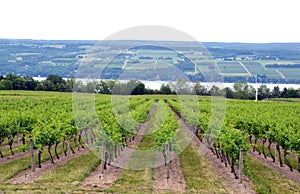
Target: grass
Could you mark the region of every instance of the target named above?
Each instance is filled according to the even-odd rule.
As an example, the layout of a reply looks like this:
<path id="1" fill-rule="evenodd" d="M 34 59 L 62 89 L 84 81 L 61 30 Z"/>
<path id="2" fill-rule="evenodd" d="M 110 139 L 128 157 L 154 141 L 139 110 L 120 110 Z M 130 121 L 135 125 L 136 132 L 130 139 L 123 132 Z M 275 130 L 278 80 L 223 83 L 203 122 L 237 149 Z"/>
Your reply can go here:
<path id="1" fill-rule="evenodd" d="M 1 146 L 9 145 L 8 144 L 8 140 L 6 139 L 2 142 Z"/>
<path id="2" fill-rule="evenodd" d="M 40 180 L 36 181 L 39 183 L 45 183 L 49 184 L 53 183 L 57 184 L 58 183 L 70 183 L 76 185 L 77 185 L 86 178 L 89 174 L 95 170 L 98 165 L 100 165 L 101 160 L 92 152 L 88 152 L 88 153 L 82 155 L 82 156 L 72 159 L 67 163 L 52 170 L 48 172 L 44 173 Z"/>
<path id="3" fill-rule="evenodd" d="M 139 166 L 141 167 L 146 165 L 151 166 L 152 162 L 154 162 L 155 159 L 154 154 L 149 154 L 138 152 L 134 152 L 131 158 L 127 167 L 129 169 L 124 169 L 121 174 L 120 178 L 115 182 L 113 186 L 109 189 L 107 191 L 111 192 L 130 193 L 153 193 L 152 186 L 154 172 L 153 169 L 149 167 L 144 170 L 135 170 L 134 168 Z M 141 142 L 141 144 L 146 144 L 142 142 Z"/>
<path id="4" fill-rule="evenodd" d="M 22 159 L 15 160 L 11 162 L 4 164 L 0 165 L 0 181 L 5 181 L 11 178 L 19 173 L 24 170 L 28 168 L 30 168 L 31 164 L 29 156 L 25 157 L 20 158 Z"/>
<path id="5" fill-rule="evenodd" d="M 45 192 L 45 188 L 44 190 L 43 188 L 31 185 L 17 185 L 17 186 L 15 185 L 4 183 L 3 182 L 0 186 L 0 192 L 3 191 L 5 193 L 15 193 L 19 192 L 20 194 L 20 192 L 29 193 L 37 193 L 38 190 L 39 192 L 40 193 Z"/>
<path id="6" fill-rule="evenodd" d="M 11 156 L 11 152 L 9 147 L 8 148 L 2 149 L 1 148 L 2 155 L 3 153 L 4 158 L 8 156 Z M 23 151 L 22 146 L 14 146 L 13 149 L 14 154 L 16 154 Z"/>
<path id="7" fill-rule="evenodd" d="M 292 181 L 263 164 L 258 161 L 257 160 L 245 155 L 245 168 L 244 173 L 250 178 L 254 185 L 255 189 L 255 191 L 259 194 L 272 194 L 293 193 L 300 193 L 300 186 Z"/>
<path id="8" fill-rule="evenodd" d="M 150 148 L 154 145 L 152 134 L 148 134 L 143 137 L 137 149 L 132 155 L 126 167 L 122 172 L 120 177 L 114 184 L 111 188 L 107 189 L 108 192 L 119 193 L 153 193 L 152 185 L 154 178 L 154 171 L 152 168 L 156 156 L 155 151 Z M 155 117 L 151 117 L 148 126 L 148 131 L 151 130 L 149 127 L 154 127 L 151 122 L 155 122 Z M 143 170 L 134 170 L 136 169 L 145 169 Z"/>
<path id="9" fill-rule="evenodd" d="M 142 142 L 144 142 L 136 148 L 138 149 L 136 150 L 145 150 L 154 149 L 152 148 L 156 145 L 152 138 L 153 138 L 152 134 L 146 134 L 143 138 Z"/>
<path id="10" fill-rule="evenodd" d="M 200 155 L 192 145 L 189 145 L 184 152 L 179 155 L 180 163 L 181 168 L 184 175 L 187 186 L 187 193 L 229 193 L 228 189 L 228 185 L 226 185 L 225 181 L 221 178 L 213 167 L 209 163 L 205 157 Z"/>
<path id="11" fill-rule="evenodd" d="M 114 193 L 152 193 L 153 191 L 152 187 L 153 177 L 153 169 L 141 170 L 131 170 L 127 169 L 122 172 L 122 173 L 120 177 L 111 188 L 107 189 L 106 191 Z"/>
<path id="12" fill-rule="evenodd" d="M 31 161 L 29 155 L 25 155 L 25 156 L 19 159 L 11 161 L 11 162 L 0 165 L 0 181 L 5 181 L 13 177 L 22 171 L 27 169 L 30 168 L 31 168 Z M 41 162 L 44 162 L 50 159 L 50 157 L 47 151 L 48 150 L 44 150 L 42 154 Z M 58 154 L 62 154 L 63 153 L 62 146 L 58 146 L 57 150 Z M 37 156 L 37 151 L 35 154 L 35 160 L 36 164 L 38 163 Z M 54 152 L 52 149 L 52 156 L 55 157 Z M 74 148 L 74 145 L 71 144 L 73 148 Z M 43 163 L 42 166 L 43 168 Z"/>
<path id="13" fill-rule="evenodd" d="M 60 185 L 38 184 L 20 184 L 16 185 L 12 184 L 2 183 L 0 186 L 0 193 L 13 193 L 11 194 L 20 193 L 27 193 L 25 194 L 32 193 L 80 193 L 89 193 L 93 191 L 93 193 L 98 192 L 101 190 L 92 188 L 88 190 L 80 188 L 75 185 L 71 184 Z"/>
<path id="14" fill-rule="evenodd" d="M 89 153 L 84 154 L 79 157 L 72 159 L 64 165 L 58 167 L 51 171 L 47 172 L 42 176 L 40 180 L 35 183 L 27 185 L 16 185 L 4 183 L 0 183 L 0 192 L 4 191 L 7 193 L 14 193 L 17 191 L 23 193 L 61 193 L 78 191 L 79 193 L 87 192 L 87 189 L 85 189 L 78 187 L 81 181 L 85 179 L 90 173 L 96 169 L 96 167 L 100 165 L 101 160 L 91 152 L 87 152 Z M 23 170 L 30 168 L 30 160 L 29 156 L 11 162 L 0 166 L 0 181 L 4 181 L 11 178 Z M 46 161 L 49 160 L 48 153 L 44 151 L 42 158 L 42 161 Z M 102 190 L 91 188 L 91 189 L 93 192 Z M 62 150 L 58 150 L 58 152 L 62 152 Z"/>

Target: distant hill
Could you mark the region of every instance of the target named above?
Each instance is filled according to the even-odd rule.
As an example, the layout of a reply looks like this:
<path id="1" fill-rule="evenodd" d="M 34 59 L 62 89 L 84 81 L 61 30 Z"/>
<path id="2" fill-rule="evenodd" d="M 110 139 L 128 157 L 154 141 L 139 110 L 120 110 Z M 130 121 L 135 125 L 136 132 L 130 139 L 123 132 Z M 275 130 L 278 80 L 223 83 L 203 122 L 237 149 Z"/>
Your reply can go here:
<path id="1" fill-rule="evenodd" d="M 26 39 L 22 40 L 14 39 L 0 39 L 0 74 L 5 75 L 11 72 L 17 75 L 38 77 L 37 76 L 45 77 L 52 73 L 63 77 L 78 76 L 79 61 L 97 61 L 106 65 L 99 77 L 107 79 L 117 79 L 126 71 L 128 78 L 145 79 L 151 80 L 155 79 L 170 80 L 178 78 L 177 76 L 171 76 L 175 73 L 171 66 L 176 67 L 180 71 L 184 72 L 185 76 L 192 80 L 204 81 L 212 70 L 218 69 L 218 75 L 222 76 L 225 82 L 234 82 L 239 80 L 253 82 L 258 78 L 260 82 L 279 83 L 300 83 L 300 68 L 296 65 L 300 63 L 300 43 L 272 43 L 268 44 L 260 43 L 232 43 L 208 42 L 200 44 L 196 42 L 185 42 L 171 41 L 163 42 L 164 47 L 159 46 L 163 41 L 136 41 L 132 40 L 110 41 L 77 40 L 34 40 Z M 106 59 L 113 59 L 107 63 Z"/>

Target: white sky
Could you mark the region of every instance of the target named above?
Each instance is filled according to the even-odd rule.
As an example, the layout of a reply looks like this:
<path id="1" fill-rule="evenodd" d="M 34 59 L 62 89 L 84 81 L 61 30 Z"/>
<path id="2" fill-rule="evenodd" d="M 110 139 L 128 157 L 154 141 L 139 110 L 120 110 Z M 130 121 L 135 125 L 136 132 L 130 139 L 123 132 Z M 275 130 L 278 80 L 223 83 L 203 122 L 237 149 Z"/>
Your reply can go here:
<path id="1" fill-rule="evenodd" d="M 102 40 L 114 33 L 131 27 L 143 25 L 160 25 L 175 28 L 190 35 L 200 42 L 214 41 L 231 42 L 300 42 L 300 6 L 297 0 L 179 0 L 82 0 L 1 0 L 0 5 L 0 38 L 53 39 L 81 39 Z"/>

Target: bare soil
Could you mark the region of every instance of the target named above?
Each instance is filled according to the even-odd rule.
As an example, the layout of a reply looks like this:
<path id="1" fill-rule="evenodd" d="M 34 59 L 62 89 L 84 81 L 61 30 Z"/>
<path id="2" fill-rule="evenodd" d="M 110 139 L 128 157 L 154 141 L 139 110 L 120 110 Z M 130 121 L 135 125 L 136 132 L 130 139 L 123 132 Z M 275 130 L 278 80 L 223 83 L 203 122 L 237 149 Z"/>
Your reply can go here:
<path id="1" fill-rule="evenodd" d="M 122 171 L 122 168 L 117 167 L 113 165 L 107 166 L 107 169 L 105 170 L 105 174 L 100 174 L 101 169 L 101 165 L 100 165 L 81 183 L 84 186 L 90 186 L 103 188 L 107 188 L 111 186 L 115 181 L 117 181 Z"/>
<path id="2" fill-rule="evenodd" d="M 170 162 L 171 167 L 170 172 L 170 176 L 171 177 L 167 178 L 167 166 L 163 165 L 158 167 L 154 170 L 154 174 L 153 189 L 155 193 L 165 192 L 169 192 L 184 193 L 186 189 L 186 185 L 184 177 L 181 170 L 180 165 L 179 159 L 173 152 L 171 158 L 175 158 Z M 161 161 L 164 160 L 162 154 L 157 154 L 157 161 Z"/>
<path id="3" fill-rule="evenodd" d="M 249 151 L 248 154 L 250 156 L 256 159 L 267 166 L 268 166 L 279 173 L 299 184 L 300 184 L 300 173 L 296 170 L 295 169 L 292 173 L 287 165 L 283 165 L 281 168 L 278 161 L 278 164 L 274 163 L 270 157 L 264 158 L 263 154 L 259 155 L 258 152 Z"/>
<path id="4" fill-rule="evenodd" d="M 8 183 L 19 184 L 23 183 L 24 184 L 32 183 L 36 181 L 40 178 L 41 178 L 45 171 L 46 172 L 53 170 L 53 169 L 65 164 L 70 160 L 74 158 L 78 157 L 85 153 L 89 152 L 89 149 L 83 149 L 81 150 L 74 153 L 76 154 L 73 154 L 71 153 L 66 156 L 63 154 L 60 155 L 60 159 L 58 161 L 55 157 L 54 162 L 54 164 L 49 160 L 45 162 L 42 163 L 42 168 L 40 168 L 36 167 L 35 172 L 32 172 L 32 169 L 30 168 L 21 172 L 12 178 L 7 181 Z"/>

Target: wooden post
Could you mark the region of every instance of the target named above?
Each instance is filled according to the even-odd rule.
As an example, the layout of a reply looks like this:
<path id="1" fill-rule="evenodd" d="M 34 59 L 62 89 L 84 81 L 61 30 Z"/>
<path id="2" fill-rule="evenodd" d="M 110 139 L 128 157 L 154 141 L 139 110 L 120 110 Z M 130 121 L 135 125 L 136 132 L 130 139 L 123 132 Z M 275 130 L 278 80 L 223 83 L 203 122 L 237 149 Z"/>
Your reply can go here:
<path id="1" fill-rule="evenodd" d="M 275 159 L 275 163 L 276 165 L 279 164 L 279 154 L 277 148 L 277 143 L 275 143 L 275 157 L 274 155 Z"/>
<path id="2" fill-rule="evenodd" d="M 20 134 L 18 132 L 17 137 L 17 141 L 19 142 L 17 142 L 19 146 L 20 142 Z M 20 129 L 20 122 L 18 122 L 18 126 Z"/>
<path id="3" fill-rule="evenodd" d="M 166 161 L 167 165 L 167 179 L 171 178 L 170 177 L 170 164 L 169 149 L 169 143 L 166 143 L 165 146 Z"/>
<path id="4" fill-rule="evenodd" d="M 89 134 L 88 130 L 90 129 L 85 129 L 84 132 L 85 132 L 86 142 L 85 140 L 86 144 L 89 144 Z"/>
<path id="5" fill-rule="evenodd" d="M 94 144 L 94 130 L 96 129 L 92 128 L 90 132 L 91 134 L 90 133 L 91 138 L 90 136 L 91 140 L 90 138 L 91 141 L 91 144 Z"/>
<path id="6" fill-rule="evenodd" d="M 33 144 L 32 137 L 30 137 L 30 153 L 31 161 L 32 165 L 31 163 L 32 168 L 32 172 L 35 172 L 35 166 L 34 153 L 34 149 Z"/>
<path id="7" fill-rule="evenodd" d="M 242 174 L 243 170 L 243 150 L 244 149 L 240 148 L 239 155 L 239 183 L 242 183 L 242 176 L 243 172 Z"/>
<path id="8" fill-rule="evenodd" d="M 114 145 L 114 157 L 117 158 L 118 157 L 117 154 L 117 145 Z"/>
<path id="9" fill-rule="evenodd" d="M 104 174 L 104 168 L 105 162 L 106 158 L 105 160 L 106 154 L 106 143 L 104 140 L 102 143 L 102 155 L 101 168 L 101 172 L 99 173 Z"/>
<path id="10" fill-rule="evenodd" d="M 71 152 L 71 147 L 70 143 L 71 139 L 70 137 L 67 145 L 67 150 L 68 156 Z"/>
<path id="11" fill-rule="evenodd" d="M 117 155 L 120 156 L 121 154 L 121 145 L 118 145 L 118 151 L 117 149 L 118 153 Z"/>

